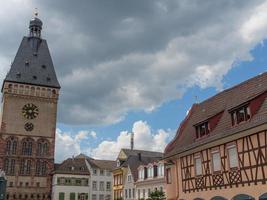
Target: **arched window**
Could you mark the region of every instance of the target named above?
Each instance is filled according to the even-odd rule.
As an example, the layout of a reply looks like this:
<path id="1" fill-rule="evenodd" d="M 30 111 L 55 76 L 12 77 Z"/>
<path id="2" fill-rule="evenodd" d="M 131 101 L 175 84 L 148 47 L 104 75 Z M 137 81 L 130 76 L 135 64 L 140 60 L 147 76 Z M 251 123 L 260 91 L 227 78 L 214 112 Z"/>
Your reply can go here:
<path id="1" fill-rule="evenodd" d="M 15 173 L 15 159 L 6 158 L 5 161 L 4 168 L 4 172 L 5 170 L 6 175 L 14 175 Z"/>
<path id="2" fill-rule="evenodd" d="M 56 90 L 53 89 L 52 92 L 52 97 L 55 98 L 56 96 Z"/>
<path id="3" fill-rule="evenodd" d="M 35 94 L 35 87 L 31 87 L 30 92 L 30 93 L 33 97 Z"/>
<path id="4" fill-rule="evenodd" d="M 212 200 L 228 200 L 225 198 L 220 196 L 216 196 L 212 198 L 210 199 Z"/>
<path id="5" fill-rule="evenodd" d="M 40 96 L 40 87 L 37 87 L 36 90 L 36 96 Z"/>
<path id="6" fill-rule="evenodd" d="M 236 195 L 235 198 L 234 196 L 232 200 L 254 200 L 256 199 L 251 196 L 244 194 L 238 194 L 240 195 Z"/>
<path id="7" fill-rule="evenodd" d="M 25 94 L 28 95 L 29 93 L 29 86 L 26 86 L 25 89 Z"/>
<path id="8" fill-rule="evenodd" d="M 263 194 L 259 197 L 259 200 L 267 200 L 267 193 Z"/>
<path id="9" fill-rule="evenodd" d="M 12 84 L 9 84 L 8 87 L 8 92 L 12 92 Z"/>
<path id="10" fill-rule="evenodd" d="M 9 155 L 14 155 L 16 154 L 17 146 L 17 140 L 13 137 L 11 137 L 7 140 L 6 145 L 6 154 Z"/>
<path id="11" fill-rule="evenodd" d="M 32 164 L 31 160 L 27 159 L 23 159 L 25 160 L 21 160 L 20 170 L 20 174 L 23 175 L 30 175 L 31 173 L 31 164 Z"/>
<path id="12" fill-rule="evenodd" d="M 27 138 L 27 139 L 22 140 L 22 155 L 28 155 L 28 156 L 32 155 L 32 149 L 33 143 L 32 139 Z"/>
<path id="13" fill-rule="evenodd" d="M 44 88 L 42 88 L 41 92 L 41 96 L 44 97 L 46 92 L 46 89 Z"/>
<path id="14" fill-rule="evenodd" d="M 47 165 L 45 161 L 39 160 L 36 162 L 36 175 L 39 176 L 43 176 L 47 175 Z"/>
<path id="15" fill-rule="evenodd" d="M 37 155 L 40 156 L 47 156 L 48 154 L 48 148 L 49 146 L 47 141 L 42 139 L 40 140 L 38 140 L 37 145 Z"/>

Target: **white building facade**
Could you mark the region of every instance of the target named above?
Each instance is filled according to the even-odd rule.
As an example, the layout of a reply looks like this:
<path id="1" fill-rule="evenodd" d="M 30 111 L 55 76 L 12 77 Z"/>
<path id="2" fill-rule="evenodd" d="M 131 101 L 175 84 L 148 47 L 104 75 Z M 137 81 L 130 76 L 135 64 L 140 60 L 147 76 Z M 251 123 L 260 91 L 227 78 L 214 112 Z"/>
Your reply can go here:
<path id="1" fill-rule="evenodd" d="M 67 174 L 66 174 L 57 174 L 53 176 L 53 180 L 52 187 L 53 187 L 52 194 L 52 199 L 55 200 L 89 200 L 90 192 L 89 181 L 90 183 L 90 176 L 88 175 Z"/>
<path id="2" fill-rule="evenodd" d="M 134 200 L 136 198 L 136 194 L 134 177 L 133 175 L 130 167 L 128 167 L 127 174 L 125 178 L 124 185 L 124 192 L 123 197 L 124 195 L 124 200 Z"/>
<path id="3" fill-rule="evenodd" d="M 116 161 L 98 160 L 88 158 L 86 160 L 89 171 L 91 175 L 90 177 L 91 193 L 90 200 L 112 200 L 112 196 L 113 192 L 112 193 L 113 185 L 113 180 L 112 171 L 116 166 Z"/>
<path id="4" fill-rule="evenodd" d="M 165 192 L 165 187 L 164 168 L 164 163 L 160 162 L 153 162 L 146 165 L 140 165 L 138 168 L 138 179 L 135 183 L 136 193 L 136 199 L 146 199 L 149 197 L 150 193 L 157 190 Z"/>
<path id="5" fill-rule="evenodd" d="M 60 163 L 62 164 L 55 165 L 55 170 L 53 175 L 52 184 L 52 200 L 89 200 L 90 194 L 91 194 L 90 189 L 90 173 L 86 165 L 86 160 L 82 158 L 70 158 Z"/>
<path id="6" fill-rule="evenodd" d="M 111 171 L 116 165 L 115 161 L 100 160 L 96 160 L 82 154 L 74 158 L 70 158 L 55 166 L 55 170 L 53 175 L 52 190 L 52 200 L 112 200 L 112 189 L 113 177 Z"/>

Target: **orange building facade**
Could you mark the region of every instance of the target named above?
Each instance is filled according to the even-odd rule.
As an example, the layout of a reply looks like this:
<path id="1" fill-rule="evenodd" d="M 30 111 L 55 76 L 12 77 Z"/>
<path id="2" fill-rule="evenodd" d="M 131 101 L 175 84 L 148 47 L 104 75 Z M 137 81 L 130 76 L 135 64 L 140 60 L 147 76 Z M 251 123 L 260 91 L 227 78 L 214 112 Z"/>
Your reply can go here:
<path id="1" fill-rule="evenodd" d="M 165 149 L 166 175 L 167 182 L 166 187 L 167 195 L 167 199 L 190 200 L 222 200 L 226 199 L 239 200 L 258 199 L 263 200 L 267 199 L 267 95 L 267 72 L 260 75 L 216 95 L 201 103 L 193 105 L 190 111 L 180 126 L 174 139 Z"/>

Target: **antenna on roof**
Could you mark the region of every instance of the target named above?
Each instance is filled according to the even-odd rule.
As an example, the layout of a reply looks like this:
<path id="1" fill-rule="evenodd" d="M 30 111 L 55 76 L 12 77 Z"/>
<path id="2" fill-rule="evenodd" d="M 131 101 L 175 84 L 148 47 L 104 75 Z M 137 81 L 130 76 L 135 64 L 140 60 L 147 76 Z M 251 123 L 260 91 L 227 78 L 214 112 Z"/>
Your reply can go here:
<path id="1" fill-rule="evenodd" d="M 195 103 L 198 103 L 198 97 L 199 96 L 195 95 Z"/>

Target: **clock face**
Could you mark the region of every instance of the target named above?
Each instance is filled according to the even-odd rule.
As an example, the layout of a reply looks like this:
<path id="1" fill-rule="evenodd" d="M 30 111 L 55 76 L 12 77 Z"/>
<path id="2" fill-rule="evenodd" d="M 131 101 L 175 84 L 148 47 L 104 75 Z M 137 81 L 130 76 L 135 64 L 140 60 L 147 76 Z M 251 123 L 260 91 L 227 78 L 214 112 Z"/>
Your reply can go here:
<path id="1" fill-rule="evenodd" d="M 28 131 L 32 131 L 34 127 L 35 126 L 31 123 L 26 123 L 24 126 L 25 130 Z"/>
<path id="2" fill-rule="evenodd" d="M 32 119 L 36 118 L 39 112 L 38 107 L 31 103 L 27 103 L 29 104 L 24 105 L 22 109 L 22 113 L 24 117 L 28 119 Z"/>

